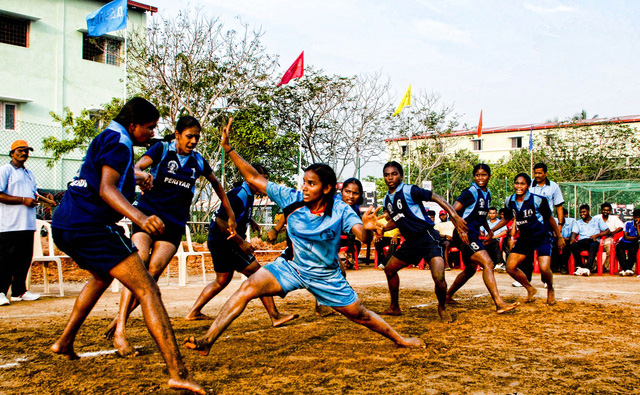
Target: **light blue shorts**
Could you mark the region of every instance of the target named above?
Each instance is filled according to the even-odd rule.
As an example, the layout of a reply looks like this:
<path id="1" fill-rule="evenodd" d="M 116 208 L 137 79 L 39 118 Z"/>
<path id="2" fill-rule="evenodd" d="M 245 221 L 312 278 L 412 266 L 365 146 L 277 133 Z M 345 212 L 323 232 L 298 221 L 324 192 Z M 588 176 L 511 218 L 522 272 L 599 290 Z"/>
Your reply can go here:
<path id="1" fill-rule="evenodd" d="M 338 267 L 334 273 L 323 279 L 304 277 L 292 266 L 283 258 L 279 257 L 274 261 L 264 266 L 277 280 L 283 290 L 282 297 L 286 296 L 289 292 L 300 289 L 307 289 L 318 301 L 322 305 L 339 307 L 351 305 L 358 299 L 358 296 L 342 274 Z"/>

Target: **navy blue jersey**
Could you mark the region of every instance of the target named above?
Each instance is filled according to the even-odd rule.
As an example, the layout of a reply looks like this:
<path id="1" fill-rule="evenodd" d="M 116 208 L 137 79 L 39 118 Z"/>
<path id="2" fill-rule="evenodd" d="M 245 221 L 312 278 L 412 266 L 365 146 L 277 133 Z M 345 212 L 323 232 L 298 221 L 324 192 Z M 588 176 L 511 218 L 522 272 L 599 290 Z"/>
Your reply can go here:
<path id="1" fill-rule="evenodd" d="M 468 236 L 475 239 L 479 238 L 480 232 L 480 228 L 486 225 L 486 219 L 491 202 L 491 194 L 489 190 L 485 192 L 474 182 L 471 186 L 463 191 L 458 198 L 457 201 L 461 203 L 464 208 L 462 215 L 462 218 L 466 221 L 468 229 Z"/>
<path id="2" fill-rule="evenodd" d="M 154 178 L 152 189 L 143 193 L 135 205 L 160 217 L 163 221 L 184 227 L 189 218 L 189 211 L 194 194 L 197 180 L 201 175 L 206 177 L 212 173 L 212 169 L 208 163 L 198 152 L 194 151 L 189 155 L 178 155 L 176 147 L 176 142 L 159 142 L 150 147 L 145 154 L 153 161 L 150 171 Z"/>
<path id="3" fill-rule="evenodd" d="M 54 215 L 52 225 L 57 228 L 70 230 L 89 229 L 117 223 L 123 217 L 104 201 L 100 195 L 100 185 L 103 166 L 108 166 L 117 171 L 120 175 L 117 187 L 129 202 L 133 202 L 135 198 L 135 180 L 133 164 L 133 143 L 128 133 L 124 127 L 113 120 L 105 130 L 95 137 L 90 144 L 79 173 L 69 185 L 61 203 Z"/>
<path id="4" fill-rule="evenodd" d="M 248 226 L 251 219 L 254 200 L 254 196 L 251 191 L 247 183 L 243 182 L 241 186 L 235 188 L 227 193 L 227 197 L 234 213 L 237 226 L 236 232 L 240 237 L 244 238 L 247 232 Z M 228 214 L 223 206 L 221 205 L 211 223 L 209 237 L 210 239 L 221 238 L 226 239 L 227 235 L 224 235 L 215 222 L 217 217 L 228 222 Z"/>
<path id="5" fill-rule="evenodd" d="M 434 225 L 431 219 L 427 214 L 427 211 L 422 202 L 432 200 L 432 192 L 413 185 L 409 185 L 401 183 L 397 188 L 393 194 L 387 193 L 384 203 L 386 209 L 402 235 L 407 239 L 422 236 L 427 232 L 432 231 Z"/>
<path id="6" fill-rule="evenodd" d="M 549 223 L 549 219 L 552 214 L 547 198 L 545 197 L 527 192 L 522 202 L 517 202 L 515 193 L 506 199 L 505 205 L 513 214 L 515 218 L 516 224 L 520 233 L 520 238 L 533 239 L 537 239 L 541 240 L 549 235 L 551 228 Z"/>

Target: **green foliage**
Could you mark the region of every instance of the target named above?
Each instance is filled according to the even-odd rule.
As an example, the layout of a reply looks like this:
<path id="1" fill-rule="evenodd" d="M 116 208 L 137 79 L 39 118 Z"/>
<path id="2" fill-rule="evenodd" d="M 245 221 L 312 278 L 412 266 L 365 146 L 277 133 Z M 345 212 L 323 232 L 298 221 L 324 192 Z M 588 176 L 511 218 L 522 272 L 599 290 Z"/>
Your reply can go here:
<path id="1" fill-rule="evenodd" d="M 86 109 L 82 110 L 79 116 L 75 116 L 67 107 L 64 113 L 60 115 L 53 112 L 50 113 L 55 122 L 60 123 L 64 130 L 65 134 L 70 135 L 70 138 L 60 139 L 50 136 L 43 139 L 43 146 L 46 153 L 50 154 L 52 158 L 47 160 L 47 166 L 51 167 L 65 155 L 77 149 L 84 150 L 88 147 L 90 143 L 109 123 L 119 112 L 122 107 L 122 101 L 114 97 L 111 102 L 103 105 L 102 109 L 90 112 Z"/>

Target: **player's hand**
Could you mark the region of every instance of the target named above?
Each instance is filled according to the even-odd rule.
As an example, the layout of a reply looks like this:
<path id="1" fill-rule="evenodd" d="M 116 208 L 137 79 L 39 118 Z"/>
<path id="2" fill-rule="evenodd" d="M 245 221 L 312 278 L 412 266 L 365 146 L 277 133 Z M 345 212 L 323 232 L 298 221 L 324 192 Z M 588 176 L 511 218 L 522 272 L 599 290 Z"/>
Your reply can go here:
<path id="1" fill-rule="evenodd" d="M 565 242 L 564 238 L 560 237 L 557 240 L 557 241 L 558 248 L 561 252 L 565 246 Z"/>
<path id="2" fill-rule="evenodd" d="M 150 190 L 153 186 L 154 176 L 150 173 L 146 173 L 146 172 L 136 176 L 136 182 L 142 191 L 146 191 Z"/>
<path id="3" fill-rule="evenodd" d="M 378 230 L 378 218 L 375 213 L 373 207 L 369 207 L 369 209 L 363 214 L 362 219 L 363 225 L 366 230 L 370 230 L 374 231 Z"/>
<path id="4" fill-rule="evenodd" d="M 391 245 L 397 245 L 399 241 L 399 238 L 396 236 L 392 237 L 392 238 L 390 242 Z"/>
<path id="5" fill-rule="evenodd" d="M 151 235 L 160 235 L 164 233 L 165 227 L 163 222 L 157 215 L 152 215 L 145 218 L 141 224 L 140 227 L 143 231 Z"/>
<path id="6" fill-rule="evenodd" d="M 470 244 L 467 232 L 466 231 L 462 232 L 458 231 L 459 236 L 461 240 L 465 245 L 469 245 Z"/>
<path id="7" fill-rule="evenodd" d="M 277 238 L 278 232 L 274 229 L 272 229 L 267 232 L 267 237 L 269 241 L 269 242 L 274 243 Z"/>
<path id="8" fill-rule="evenodd" d="M 251 254 L 253 253 L 255 249 L 253 245 L 252 244 L 248 242 L 243 240 L 243 241 L 239 246 L 242 251 L 246 254 Z"/>
<path id="9" fill-rule="evenodd" d="M 235 218 L 228 218 L 227 223 L 227 227 L 230 234 L 227 239 L 229 240 L 230 239 L 236 235 L 237 224 L 235 220 Z"/>
<path id="10" fill-rule="evenodd" d="M 234 118 L 230 117 L 227 124 L 221 131 L 221 145 L 225 151 L 229 151 L 231 148 L 229 138 L 229 132 L 233 119 Z"/>
<path id="11" fill-rule="evenodd" d="M 466 221 L 458 215 L 457 214 L 453 216 L 451 216 L 451 220 L 454 224 L 459 233 L 460 234 L 464 233 L 466 234 L 468 230 Z"/>

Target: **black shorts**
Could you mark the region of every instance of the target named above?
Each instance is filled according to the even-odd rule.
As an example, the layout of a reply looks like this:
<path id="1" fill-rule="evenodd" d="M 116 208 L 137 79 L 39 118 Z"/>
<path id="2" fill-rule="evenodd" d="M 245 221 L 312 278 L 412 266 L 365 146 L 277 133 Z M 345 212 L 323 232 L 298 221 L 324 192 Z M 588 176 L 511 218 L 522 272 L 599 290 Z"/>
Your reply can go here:
<path id="1" fill-rule="evenodd" d="M 457 230 L 455 230 L 452 241 L 452 245 L 456 246 L 462 253 L 463 260 L 470 260 L 471 256 L 480 251 L 485 250 L 483 242 L 479 237 L 474 237 L 473 235 L 469 235 L 469 243 L 468 245 L 462 242 Z"/>
<path id="2" fill-rule="evenodd" d="M 253 255 L 244 253 L 238 246 L 236 243 L 225 239 L 209 238 L 207 242 L 209 250 L 211 254 L 215 272 L 220 273 L 230 273 L 234 271 L 241 272 L 245 270 L 248 266 L 256 260 L 256 259 Z"/>
<path id="3" fill-rule="evenodd" d="M 440 239 L 439 235 L 436 231 L 432 231 L 416 238 L 406 239 L 395 252 L 392 256 L 410 265 L 418 265 L 423 258 L 427 264 L 432 259 L 436 257 L 443 257 L 443 250 L 440 244 Z"/>
<path id="4" fill-rule="evenodd" d="M 164 241 L 168 242 L 172 244 L 178 248 L 182 240 L 182 237 L 185 233 L 185 227 L 172 223 L 163 220 L 165 227 L 163 234 L 159 235 L 149 235 L 154 243 L 157 241 Z M 139 232 L 145 232 L 137 225 L 132 223 L 132 235 Z M 149 211 L 138 208 L 143 213 L 148 216 L 153 215 L 157 215 Z"/>
<path id="5" fill-rule="evenodd" d="M 125 236 L 124 229 L 118 225 L 112 224 L 91 229 L 77 230 L 66 230 L 58 228 L 52 228 L 52 233 L 55 243 L 62 251 L 68 255 L 83 269 L 93 271 L 103 275 L 108 275 L 109 271 L 130 255 L 138 251 L 130 239 Z"/>
<path id="6" fill-rule="evenodd" d="M 511 250 L 511 252 L 523 255 L 530 256 L 532 259 L 535 251 L 537 252 L 538 256 L 551 256 L 554 238 L 549 237 L 548 235 L 541 238 L 534 238 L 522 237 L 522 234 L 516 241 L 515 245 Z"/>

